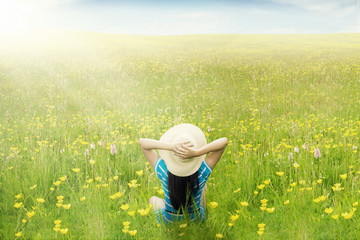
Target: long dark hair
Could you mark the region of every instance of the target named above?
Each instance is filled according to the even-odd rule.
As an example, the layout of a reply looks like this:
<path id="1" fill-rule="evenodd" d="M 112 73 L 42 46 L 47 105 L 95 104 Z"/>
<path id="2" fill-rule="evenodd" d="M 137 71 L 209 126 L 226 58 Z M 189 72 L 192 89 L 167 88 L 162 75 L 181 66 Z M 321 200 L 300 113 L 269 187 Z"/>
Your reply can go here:
<path id="1" fill-rule="evenodd" d="M 181 210 L 186 210 L 191 204 L 194 196 L 198 190 L 199 186 L 198 171 L 193 174 L 189 176 L 183 177 L 181 177 L 174 175 L 170 172 L 168 174 L 168 187 L 170 200 L 172 205 L 175 210 L 180 210 L 181 213 L 183 211 Z"/>

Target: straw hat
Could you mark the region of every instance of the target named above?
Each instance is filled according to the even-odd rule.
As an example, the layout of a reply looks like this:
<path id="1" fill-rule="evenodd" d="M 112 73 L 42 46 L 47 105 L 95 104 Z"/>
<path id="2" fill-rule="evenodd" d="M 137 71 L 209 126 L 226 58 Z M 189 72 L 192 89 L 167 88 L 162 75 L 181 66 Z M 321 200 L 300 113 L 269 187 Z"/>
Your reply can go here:
<path id="1" fill-rule="evenodd" d="M 198 149 L 206 145 L 207 144 L 205 135 L 200 128 L 191 124 L 180 124 L 171 128 L 162 135 L 160 142 L 175 144 L 189 141 L 193 146 L 193 148 Z M 173 174 L 180 177 L 189 176 L 196 172 L 200 168 L 202 161 L 205 157 L 205 154 L 200 156 L 186 159 L 183 159 L 175 155 L 174 152 L 166 150 L 158 150 L 160 157 L 164 160 L 169 171 Z"/>

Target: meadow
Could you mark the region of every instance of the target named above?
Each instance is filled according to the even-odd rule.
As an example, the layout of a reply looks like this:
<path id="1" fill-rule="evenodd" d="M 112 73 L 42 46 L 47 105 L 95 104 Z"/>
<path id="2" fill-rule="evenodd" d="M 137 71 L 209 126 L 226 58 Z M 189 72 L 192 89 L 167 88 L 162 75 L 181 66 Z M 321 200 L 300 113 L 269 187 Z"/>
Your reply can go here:
<path id="1" fill-rule="evenodd" d="M 360 200 L 360 55 L 360 34 L 286 35 L 199 35 L 177 36 L 132 36 L 96 33 L 52 31 L 29 36 L 0 39 L 0 239 L 288 239 L 360 239 L 360 220 L 358 207 Z M 207 220 L 203 223 L 181 222 L 168 227 L 158 223 L 147 202 L 150 196 L 163 196 L 161 184 L 143 156 L 137 142 L 140 137 L 159 139 L 168 128 L 184 122 L 198 125 L 206 134 L 208 142 L 221 137 L 228 137 L 229 143 L 221 160 L 208 180 L 207 203 Z"/>

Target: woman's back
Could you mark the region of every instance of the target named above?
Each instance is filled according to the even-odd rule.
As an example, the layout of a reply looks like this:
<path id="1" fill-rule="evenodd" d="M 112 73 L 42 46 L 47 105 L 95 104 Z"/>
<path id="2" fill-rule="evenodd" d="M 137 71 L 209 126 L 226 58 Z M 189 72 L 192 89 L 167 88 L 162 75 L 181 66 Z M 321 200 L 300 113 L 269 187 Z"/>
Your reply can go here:
<path id="1" fill-rule="evenodd" d="M 206 182 L 212 171 L 208 165 L 205 160 L 203 160 L 199 169 L 197 173 L 198 182 L 199 182 L 197 190 L 194 194 L 191 203 L 186 211 L 189 215 L 191 220 L 196 220 L 200 215 L 200 219 L 203 220 L 205 219 L 205 211 L 204 207 L 201 203 L 201 198 L 203 190 L 205 186 Z M 165 209 L 162 211 L 165 211 L 165 219 L 162 220 L 165 222 L 171 222 L 176 219 L 178 220 L 182 218 L 181 209 L 175 209 L 171 202 L 169 191 L 168 180 L 169 172 L 165 163 L 163 159 L 159 158 L 156 163 L 155 167 L 155 171 L 161 182 L 163 187 L 165 200 Z"/>
<path id="2" fill-rule="evenodd" d="M 154 169 L 162 184 L 164 191 L 165 199 L 153 196 L 149 199 L 149 203 L 153 206 L 158 221 L 171 222 L 179 220 L 186 216 L 190 216 L 191 220 L 199 219 L 205 221 L 205 210 L 206 200 L 205 196 L 206 182 L 212 171 L 221 157 L 226 147 L 228 142 L 227 138 L 221 138 L 207 144 L 206 137 L 200 128 L 190 124 L 179 124 L 165 132 L 159 140 L 140 138 L 139 144 L 144 155 L 150 165 Z M 170 180 L 179 180 L 184 176 L 188 184 L 188 178 L 192 179 L 193 174 L 196 173 L 198 183 L 194 185 L 190 180 L 191 186 L 191 190 L 194 203 L 187 204 L 186 196 L 189 190 L 183 187 L 183 182 L 178 185 L 174 184 L 169 187 L 169 171 L 172 174 Z M 182 210 L 181 206 L 186 206 L 185 210 L 188 214 L 180 214 L 179 210 Z M 193 191 L 195 185 L 197 190 Z M 158 150 L 159 154 L 155 151 Z"/>

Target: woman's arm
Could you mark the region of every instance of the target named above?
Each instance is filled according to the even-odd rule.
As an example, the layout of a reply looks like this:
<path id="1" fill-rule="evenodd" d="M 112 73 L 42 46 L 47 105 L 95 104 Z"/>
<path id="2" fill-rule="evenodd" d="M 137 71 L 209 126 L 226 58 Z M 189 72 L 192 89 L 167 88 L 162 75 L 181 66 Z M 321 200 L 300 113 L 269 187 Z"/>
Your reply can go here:
<path id="1" fill-rule="evenodd" d="M 182 158 L 188 158 L 200 156 L 209 153 L 209 154 L 206 159 L 207 164 L 213 169 L 217 163 L 220 159 L 228 143 L 228 139 L 225 137 L 216 140 L 198 149 L 194 149 L 186 143 L 181 144 L 175 148 L 174 153 L 178 156 Z"/>
<path id="2" fill-rule="evenodd" d="M 147 160 L 152 168 L 154 168 L 157 160 L 159 157 L 159 156 L 155 150 L 156 149 L 170 150 L 171 152 L 175 147 L 175 145 L 158 141 L 153 139 L 149 139 L 141 138 L 139 140 L 139 144 L 144 155 Z"/>
<path id="3" fill-rule="evenodd" d="M 139 145 L 146 150 L 160 149 L 165 150 L 170 150 L 170 151 L 174 149 L 175 145 L 176 144 L 171 144 L 158 141 L 159 140 L 150 139 L 140 138 L 139 141 Z"/>

